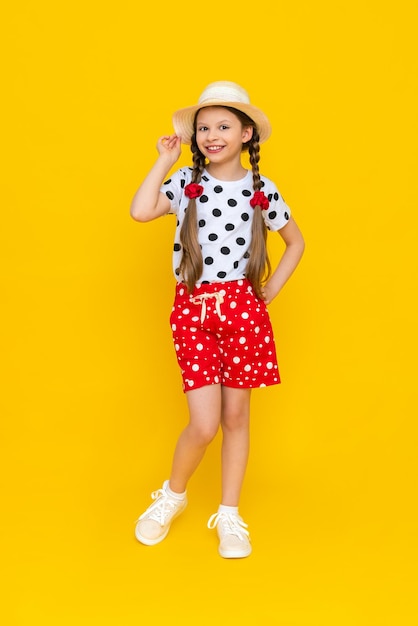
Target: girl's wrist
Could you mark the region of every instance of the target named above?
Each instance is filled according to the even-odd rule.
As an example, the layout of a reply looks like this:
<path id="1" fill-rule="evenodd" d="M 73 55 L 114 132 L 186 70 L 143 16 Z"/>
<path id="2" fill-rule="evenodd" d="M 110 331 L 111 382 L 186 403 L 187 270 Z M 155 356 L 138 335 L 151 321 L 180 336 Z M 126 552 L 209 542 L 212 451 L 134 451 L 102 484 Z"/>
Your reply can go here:
<path id="1" fill-rule="evenodd" d="M 171 154 L 164 152 L 163 153 L 159 153 L 157 161 L 166 163 L 164 162 L 171 163 L 178 159 L 173 159 L 173 157 Z"/>

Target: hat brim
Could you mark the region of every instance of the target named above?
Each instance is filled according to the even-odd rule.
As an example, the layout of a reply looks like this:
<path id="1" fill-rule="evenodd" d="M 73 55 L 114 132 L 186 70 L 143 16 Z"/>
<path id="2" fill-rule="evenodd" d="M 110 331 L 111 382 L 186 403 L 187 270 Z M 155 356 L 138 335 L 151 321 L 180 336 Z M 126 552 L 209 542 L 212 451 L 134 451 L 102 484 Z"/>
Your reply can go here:
<path id="1" fill-rule="evenodd" d="M 270 123 L 266 115 L 259 109 L 253 105 L 239 102 L 229 102 L 213 100 L 196 105 L 178 110 L 173 115 L 173 124 L 175 132 L 181 139 L 182 143 L 190 145 L 192 136 L 194 132 L 194 122 L 196 114 L 200 109 L 204 108 L 217 106 L 222 107 L 230 107 L 238 110 L 244 113 L 252 119 L 256 125 L 260 138 L 260 143 L 265 142 L 270 136 L 272 131 Z"/>

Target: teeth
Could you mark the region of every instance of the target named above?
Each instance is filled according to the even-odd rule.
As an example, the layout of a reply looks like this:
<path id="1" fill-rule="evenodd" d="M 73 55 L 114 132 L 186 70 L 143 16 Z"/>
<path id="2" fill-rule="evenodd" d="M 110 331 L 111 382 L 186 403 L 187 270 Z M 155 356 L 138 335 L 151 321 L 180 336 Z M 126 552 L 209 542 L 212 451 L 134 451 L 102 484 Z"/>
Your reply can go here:
<path id="1" fill-rule="evenodd" d="M 222 146 L 211 146 L 206 148 L 208 149 L 206 150 L 211 151 L 216 151 L 222 148 Z"/>

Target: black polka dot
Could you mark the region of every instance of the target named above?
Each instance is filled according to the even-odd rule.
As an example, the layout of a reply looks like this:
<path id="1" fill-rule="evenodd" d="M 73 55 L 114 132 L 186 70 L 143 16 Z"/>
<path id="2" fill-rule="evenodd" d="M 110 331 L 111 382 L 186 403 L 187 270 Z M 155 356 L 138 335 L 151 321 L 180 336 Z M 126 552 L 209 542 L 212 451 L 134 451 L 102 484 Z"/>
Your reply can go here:
<path id="1" fill-rule="evenodd" d="M 211 241 L 216 241 L 218 239 L 218 235 L 214 233 L 210 233 L 212 234 L 209 234 L 208 239 Z"/>
<path id="2" fill-rule="evenodd" d="M 250 190 L 243 190 L 242 193 L 243 196 L 245 197 L 249 197 L 253 194 L 252 193 Z"/>
<path id="3" fill-rule="evenodd" d="M 222 186 L 218 185 L 214 187 L 214 192 L 217 193 L 221 193 L 223 190 Z"/>
<path id="4" fill-rule="evenodd" d="M 171 183 L 171 178 L 169 179 L 163 183 L 165 184 L 163 185 L 167 185 Z"/>
<path id="5" fill-rule="evenodd" d="M 265 186 L 264 180 L 263 182 L 261 179 L 260 184 L 260 186 L 261 188 Z"/>
<path id="6" fill-rule="evenodd" d="M 167 191 L 166 194 L 169 199 L 172 200 L 174 199 L 174 195 L 171 191 Z"/>
<path id="7" fill-rule="evenodd" d="M 279 200 L 279 195 L 276 191 L 274 194 L 274 198 L 276 202 L 277 201 Z"/>
<path id="8" fill-rule="evenodd" d="M 204 227 L 206 225 L 206 221 L 204 219 L 200 219 L 202 220 L 199 220 L 199 227 Z"/>
<path id="9" fill-rule="evenodd" d="M 181 188 L 184 188 L 185 186 L 185 179 L 182 179 L 181 182 Z"/>
<path id="10" fill-rule="evenodd" d="M 289 216 L 288 212 L 285 212 L 284 215 L 285 219 L 288 220 L 289 220 Z"/>
<path id="11" fill-rule="evenodd" d="M 235 261 L 233 265 L 234 269 L 237 269 L 239 265 L 239 262 L 237 261 Z"/>
<path id="12" fill-rule="evenodd" d="M 177 252 L 181 250 L 181 245 L 177 243 L 175 243 L 174 246 L 174 251 Z"/>
<path id="13" fill-rule="evenodd" d="M 227 202 L 229 206 L 234 207 L 237 205 L 237 201 L 234 199 L 229 199 Z"/>
<path id="14" fill-rule="evenodd" d="M 226 273 L 225 271 L 221 271 L 217 273 L 217 277 L 221 279 L 225 278 L 226 277 Z"/>
<path id="15" fill-rule="evenodd" d="M 225 225 L 225 230 L 230 231 L 234 230 L 235 227 L 234 226 L 232 223 L 229 223 Z"/>
<path id="16" fill-rule="evenodd" d="M 244 238 L 240 237 L 236 239 L 236 243 L 241 246 L 246 244 L 244 243 L 246 243 Z"/>
<path id="17" fill-rule="evenodd" d="M 249 215 L 249 214 L 244 212 L 244 213 L 241 214 L 241 218 L 244 222 L 248 221 L 250 216 Z"/>
<path id="18" fill-rule="evenodd" d="M 227 247 L 225 246 L 221 248 L 221 253 L 225 255 L 231 254 L 230 253 L 230 249 Z"/>
<path id="19" fill-rule="evenodd" d="M 202 178 L 205 182 L 208 182 L 209 180 L 209 178 L 205 175 L 203 175 Z"/>
<path id="20" fill-rule="evenodd" d="M 244 254 L 244 258 L 246 259 L 250 258 L 250 255 L 248 251 Z"/>
<path id="21" fill-rule="evenodd" d="M 208 265 L 212 265 L 214 261 L 215 260 L 211 257 L 206 257 L 204 261 L 205 264 Z"/>
<path id="22" fill-rule="evenodd" d="M 268 213 L 268 217 L 271 219 L 275 219 L 277 217 L 277 213 L 276 211 L 272 211 Z"/>
<path id="23" fill-rule="evenodd" d="M 175 269 L 175 273 L 178 277 L 180 274 L 180 269 L 178 268 Z"/>
<path id="24" fill-rule="evenodd" d="M 219 209 L 215 209 L 212 211 L 212 215 L 215 217 L 219 217 L 223 214 L 222 213 Z"/>
<path id="25" fill-rule="evenodd" d="M 200 196 L 199 200 L 201 203 L 205 203 L 208 202 L 208 196 L 204 195 Z"/>
<path id="26" fill-rule="evenodd" d="M 273 194 L 271 192 L 269 195 L 268 193 L 268 198 L 269 202 L 271 202 L 273 198 Z"/>

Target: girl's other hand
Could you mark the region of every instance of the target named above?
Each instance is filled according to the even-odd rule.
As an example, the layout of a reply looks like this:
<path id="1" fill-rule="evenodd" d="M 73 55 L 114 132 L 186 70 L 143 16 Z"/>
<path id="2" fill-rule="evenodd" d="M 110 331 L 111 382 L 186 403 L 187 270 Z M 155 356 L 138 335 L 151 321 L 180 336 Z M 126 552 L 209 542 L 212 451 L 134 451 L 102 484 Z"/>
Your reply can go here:
<path id="1" fill-rule="evenodd" d="M 273 292 L 274 291 L 270 288 L 268 282 L 261 290 L 261 294 L 262 298 L 266 304 L 266 306 L 270 304 L 277 294 Z"/>
<path id="2" fill-rule="evenodd" d="M 280 291 L 278 287 L 274 285 L 274 280 L 269 279 L 269 281 L 262 286 L 261 291 L 261 296 L 265 303 L 267 305 L 271 304 L 278 295 Z"/>
<path id="3" fill-rule="evenodd" d="M 169 157 L 173 165 L 176 162 L 180 156 L 181 152 L 181 138 L 175 134 L 170 135 L 166 135 L 159 138 L 157 144 L 157 149 L 160 155 Z"/>

